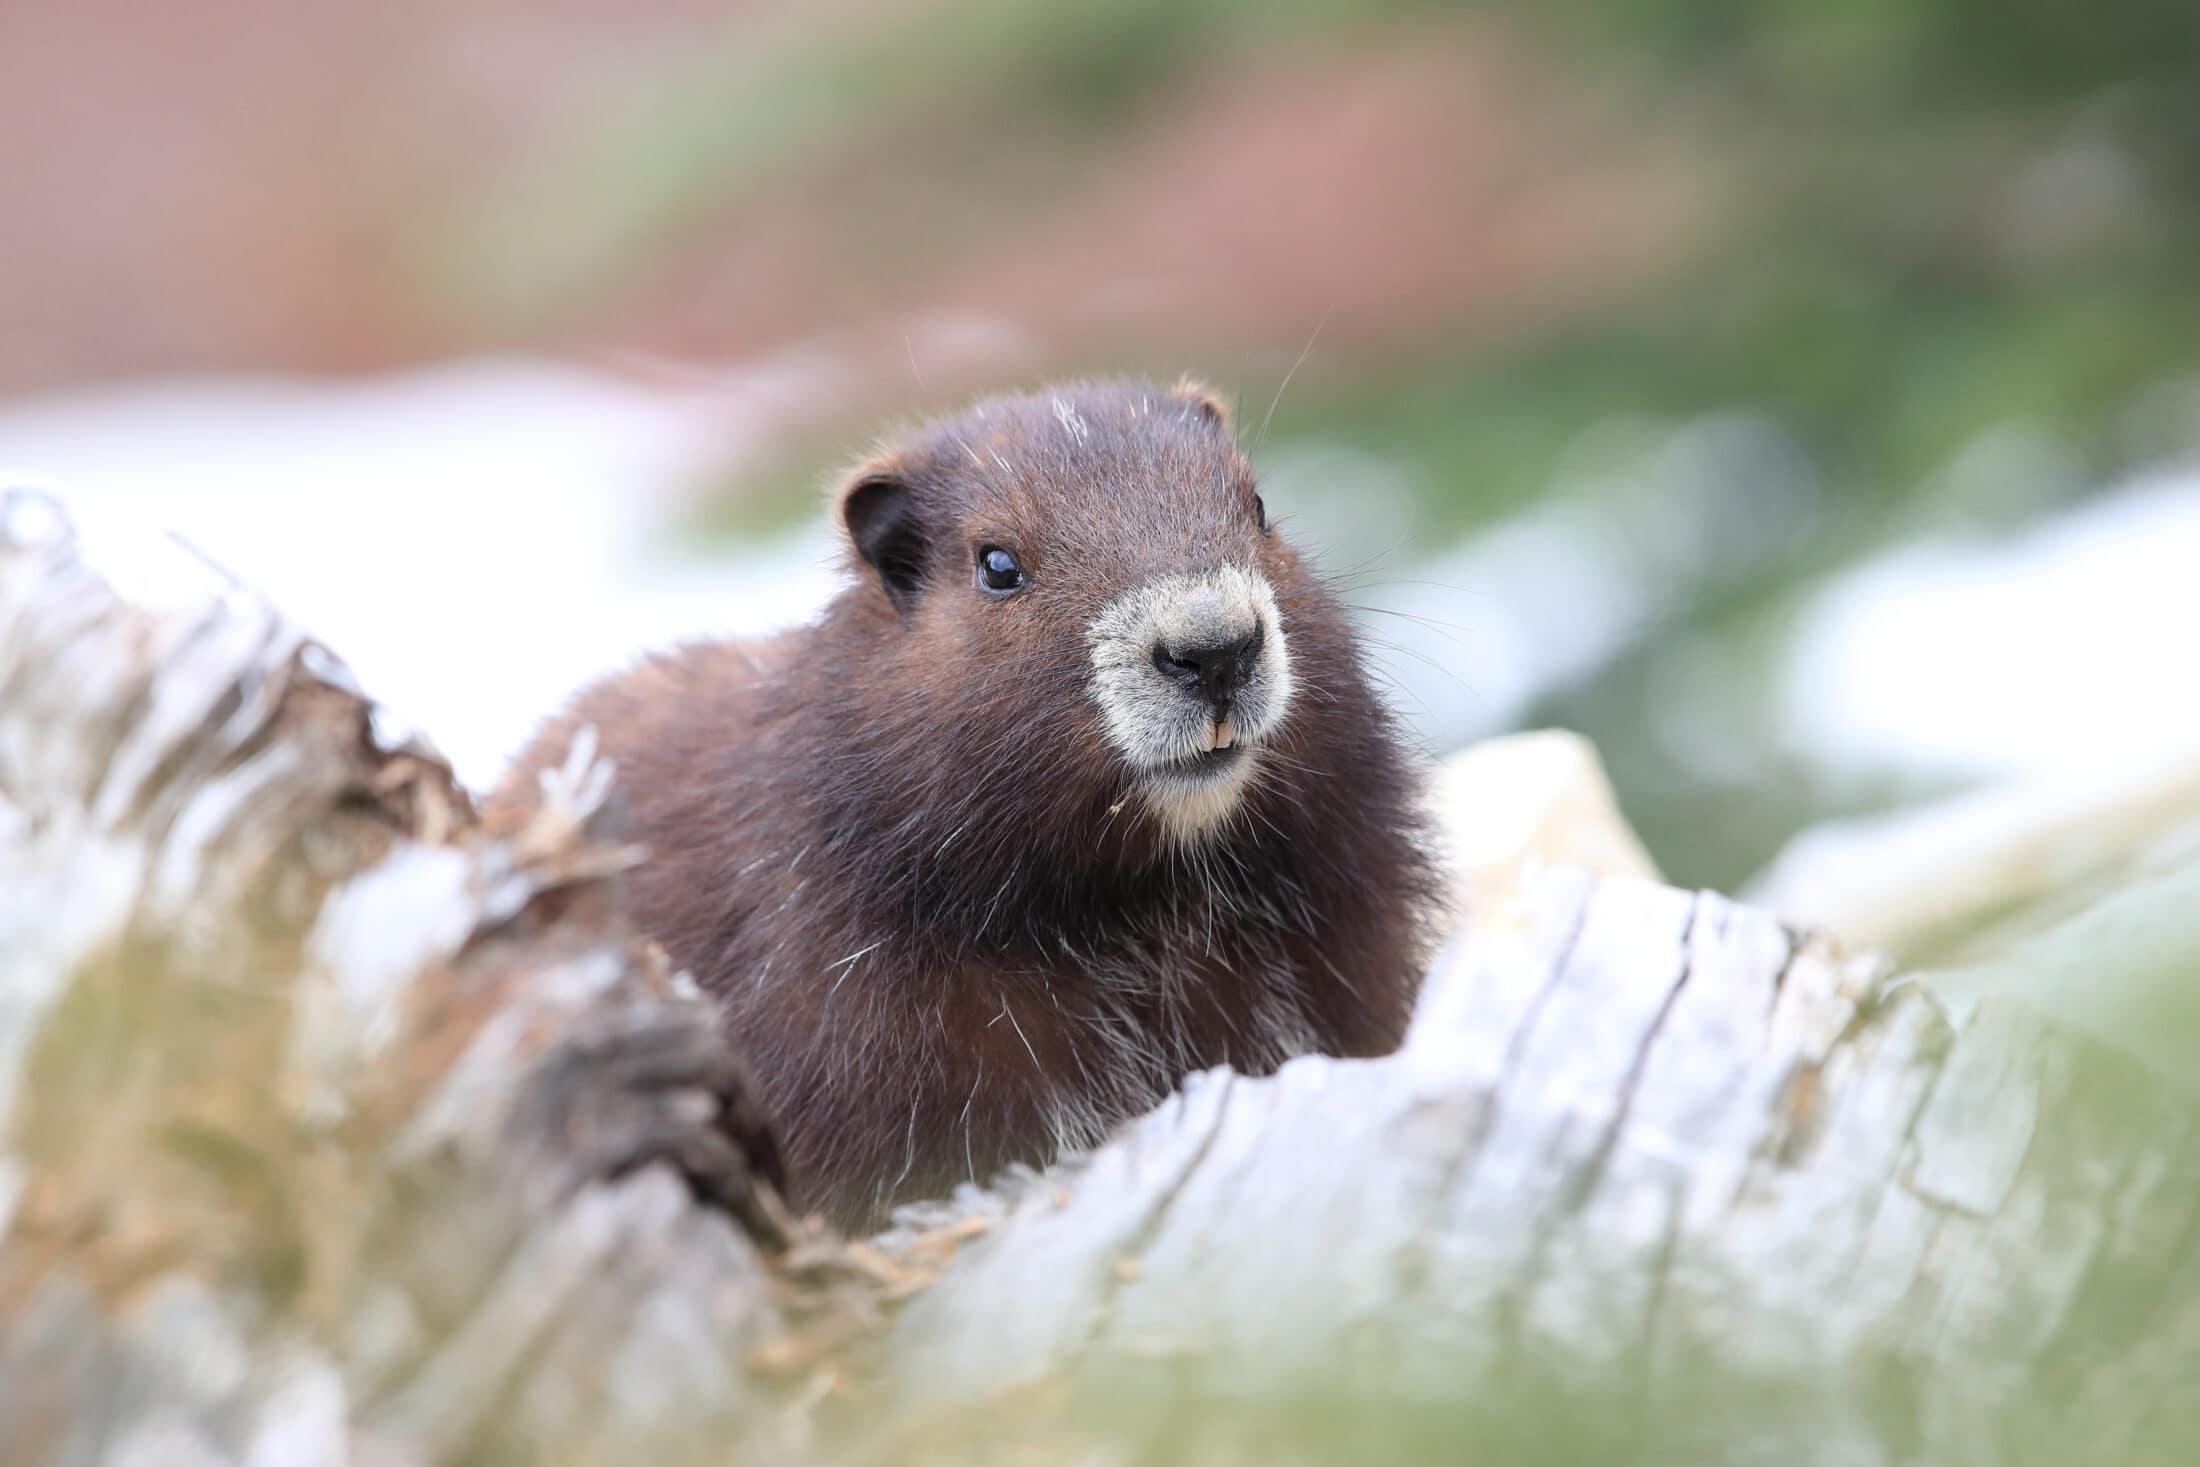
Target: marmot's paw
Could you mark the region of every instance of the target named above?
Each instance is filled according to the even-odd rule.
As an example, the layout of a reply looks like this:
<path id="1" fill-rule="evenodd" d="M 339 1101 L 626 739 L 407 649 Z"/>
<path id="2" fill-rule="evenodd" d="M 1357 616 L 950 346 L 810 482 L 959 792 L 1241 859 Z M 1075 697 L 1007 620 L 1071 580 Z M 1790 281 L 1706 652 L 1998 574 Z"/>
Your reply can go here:
<path id="1" fill-rule="evenodd" d="M 619 1029 L 567 1040 L 545 1058 L 532 1079 L 518 1119 L 526 1134 L 564 1158 L 579 1184 L 617 1179 L 653 1162 L 669 1163 L 685 1180 L 698 1200 L 728 1212 L 758 1245 L 777 1252 L 791 1236 L 784 1166 L 775 1136 L 738 1058 L 714 1027 L 685 1016 L 654 1018 Z"/>

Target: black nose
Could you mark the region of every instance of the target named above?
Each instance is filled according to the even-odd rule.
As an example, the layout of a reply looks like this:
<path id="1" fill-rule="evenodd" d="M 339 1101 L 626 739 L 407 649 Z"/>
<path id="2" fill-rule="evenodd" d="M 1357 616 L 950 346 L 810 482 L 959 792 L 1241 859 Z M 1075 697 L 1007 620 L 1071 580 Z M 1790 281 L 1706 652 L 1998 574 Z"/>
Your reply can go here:
<path id="1" fill-rule="evenodd" d="M 1153 662 L 1163 674 L 1190 688 L 1196 688 L 1219 717 L 1228 711 L 1240 680 L 1251 670 L 1262 646 L 1263 632 L 1258 623 L 1243 636 L 1171 649 L 1157 643 L 1153 650 Z"/>

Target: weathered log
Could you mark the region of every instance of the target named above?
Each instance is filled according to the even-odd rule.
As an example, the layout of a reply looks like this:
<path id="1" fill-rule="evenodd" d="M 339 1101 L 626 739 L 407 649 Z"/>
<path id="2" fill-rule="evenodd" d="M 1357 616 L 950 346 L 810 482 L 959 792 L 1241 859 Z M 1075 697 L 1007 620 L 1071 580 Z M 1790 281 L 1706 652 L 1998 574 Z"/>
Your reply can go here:
<path id="1" fill-rule="evenodd" d="M 1991 1008 L 1957 1019 L 1929 993 L 1714 896 L 1560 875 L 1537 886 L 1526 911 L 1493 919 L 1456 943 L 1435 971 L 1406 1050 L 1378 1064 L 1301 1059 L 1265 1082 L 1211 1073 L 1081 1167 L 965 1201 L 996 1224 L 897 1325 L 891 1349 L 911 1398 L 1160 1358 L 1188 1366 L 1218 1399 L 1333 1398 L 1336 1378 L 1473 1436 L 1500 1429 L 1514 1445 L 1556 1437 L 1600 1455 L 1662 1443 L 1683 1458 L 1713 1442 L 1809 1460 L 2097 1461 L 2117 1446 L 2183 1451 L 2200 1423 L 2184 1386 L 2200 1337 L 2191 1234 L 2200 1192 L 2192 1109 L 2116 1059 Z"/>
<path id="2" fill-rule="evenodd" d="M 2200 1162 L 2191 1103 L 2124 1057 L 1996 1006 L 1960 1005 L 1721 898 L 1555 870 L 1465 927 L 1434 968 L 1407 1047 L 1383 1061 L 1298 1060 L 1265 1079 L 1207 1073 L 1095 1154 L 909 1210 L 874 1243 L 843 1243 L 783 1216 L 768 1184 L 773 1155 L 700 1001 L 619 924 L 616 875 L 632 855 L 592 826 L 605 772 L 577 762 L 535 826 L 492 837 L 428 748 L 395 737 L 334 661 L 249 594 L 176 554 L 157 583 L 106 580 L 44 500 L 0 501 L 0 1371 L 0 1459 L 13 1462 L 932 1460 L 1169 1455 L 1205 1461 L 1594 1453 L 1846 1461 L 2186 1461 L 2200 1421 L 2185 1379 L 2200 1362 Z"/>
<path id="3" fill-rule="evenodd" d="M 576 767 L 543 819 L 505 841 L 483 838 L 441 760 L 392 732 L 331 657 L 257 599 L 171 546 L 102 563 L 130 575 L 128 600 L 105 580 L 50 503 L 21 493 L 0 500 L 0 1112 L 7 1116 L 6 1245 L 0 1252 L 0 1460 L 39 1461 L 411 1461 L 551 1445 L 575 1459 L 657 1441 L 773 1435 L 741 1358 L 786 1326 L 767 1270 L 728 1216 L 769 1237 L 782 1223 L 747 1168 L 772 1166 L 708 1012 L 621 929 L 609 893 L 631 853 L 586 831 L 602 783 Z M 723 1110 L 723 1128 L 683 1112 Z"/>

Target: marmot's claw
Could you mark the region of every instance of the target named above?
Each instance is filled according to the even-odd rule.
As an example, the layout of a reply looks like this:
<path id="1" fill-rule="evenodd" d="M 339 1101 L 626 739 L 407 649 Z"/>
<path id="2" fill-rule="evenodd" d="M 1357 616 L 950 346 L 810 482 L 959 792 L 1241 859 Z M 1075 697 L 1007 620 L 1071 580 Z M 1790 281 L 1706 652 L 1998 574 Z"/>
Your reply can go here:
<path id="1" fill-rule="evenodd" d="M 560 1151 L 581 1183 L 620 1178 L 651 1163 L 668 1163 L 683 1177 L 698 1200 L 728 1212 L 759 1245 L 776 1251 L 788 1242 L 790 1217 L 785 1204 L 786 1174 L 775 1137 L 739 1060 L 712 1026 L 685 1017 L 655 1020 L 567 1041 L 548 1057 L 537 1072 L 522 1119 L 532 1133 Z"/>

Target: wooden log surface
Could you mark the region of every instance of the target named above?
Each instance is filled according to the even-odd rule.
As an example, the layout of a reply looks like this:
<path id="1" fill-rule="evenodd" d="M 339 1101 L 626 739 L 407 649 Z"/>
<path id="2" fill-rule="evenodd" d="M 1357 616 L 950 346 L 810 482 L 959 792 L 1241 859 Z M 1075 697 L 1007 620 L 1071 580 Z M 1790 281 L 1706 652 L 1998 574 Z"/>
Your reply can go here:
<path id="1" fill-rule="evenodd" d="M 783 1215 L 768 1182 L 775 1156 L 701 1000 L 619 921 L 617 875 L 636 856 L 596 828 L 609 770 L 577 760 L 526 831 L 484 832 L 433 750 L 395 731 L 333 659 L 252 594 L 176 547 L 87 547 L 51 502 L 18 492 L 0 505 L 0 1461 L 137 1463 L 1058 1460 L 1607 1459 L 2185 1461 L 2200 1435 L 2200 1232 L 2195 1112 L 2181 1088 L 2013 1010 L 1957 1003 L 1722 898 L 1558 868 L 1462 927 L 1431 972 L 1407 1046 L 1378 1061 L 1298 1060 L 1268 1078 L 1206 1073 L 1095 1153 L 907 1210 L 880 1239 L 850 1243 Z"/>
<path id="2" fill-rule="evenodd" d="M 0 1107 L 8 1121 L 5 1252 L 0 1252 L 0 1461 L 439 1461 L 489 1448 L 585 1456 L 703 1430 L 729 1441 L 775 1422 L 754 1404 L 743 1354 L 787 1326 L 759 1255 L 729 1218 L 756 1209 L 737 1139 L 753 1130 L 708 1011 L 620 928 L 609 893 L 630 853 L 587 833 L 601 782 L 577 769 L 544 819 L 504 841 L 484 839 L 440 759 L 393 731 L 332 658 L 259 600 L 170 544 L 133 545 L 94 563 L 51 503 L 20 493 L 0 501 Z M 716 1191 L 704 1206 L 667 1166 L 611 1176 L 684 1132 L 679 1109 L 728 1096 L 728 1128 L 683 1123 L 725 1151 L 689 1169 Z"/>

